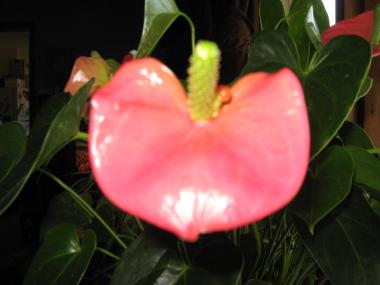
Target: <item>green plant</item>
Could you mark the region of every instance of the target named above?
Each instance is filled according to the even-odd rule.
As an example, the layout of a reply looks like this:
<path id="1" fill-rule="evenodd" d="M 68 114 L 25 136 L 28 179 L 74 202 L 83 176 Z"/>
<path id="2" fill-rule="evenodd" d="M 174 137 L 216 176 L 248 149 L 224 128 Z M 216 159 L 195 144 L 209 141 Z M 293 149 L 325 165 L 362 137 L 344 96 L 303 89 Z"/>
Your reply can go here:
<path id="1" fill-rule="evenodd" d="M 241 75 L 259 71 L 274 72 L 284 67 L 290 68 L 297 76 L 302 85 L 306 100 L 311 131 L 311 157 L 306 178 L 299 194 L 286 208 L 260 221 L 232 231 L 204 235 L 195 243 L 186 243 L 170 234 L 161 231 L 119 210 L 101 196 L 90 173 L 81 174 L 74 185 L 68 185 L 63 177 L 57 177 L 44 166 L 62 147 L 75 140 L 87 141 L 88 135 L 79 131 L 82 112 L 94 81 L 90 80 L 75 96 L 60 94 L 52 97 L 40 111 L 25 145 L 25 137 L 16 123 L 0 125 L 0 153 L 3 158 L 0 170 L 0 213 L 4 213 L 17 198 L 33 172 L 37 171 L 55 181 L 65 192 L 53 198 L 45 220 L 41 226 L 42 243 L 25 277 L 24 284 L 77 284 L 82 281 L 92 284 L 127 284 L 134 285 L 163 284 L 268 285 L 327 284 L 327 280 L 336 285 L 380 284 L 380 219 L 379 215 L 380 187 L 380 170 L 379 149 L 374 148 L 368 135 L 358 125 L 345 121 L 355 103 L 368 93 L 372 80 L 367 76 L 371 62 L 371 48 L 368 42 L 360 37 L 349 35 L 337 37 L 324 46 L 320 41 L 320 35 L 330 25 L 321 0 L 295 0 L 288 6 L 280 0 L 261 0 L 260 13 L 263 32 L 253 35 L 249 59 Z M 136 58 L 148 56 L 165 31 L 178 16 L 186 16 L 194 36 L 194 28 L 187 16 L 177 9 L 173 1 L 146 0 L 145 28 Z M 113 74 L 119 66 L 112 61 L 107 61 Z"/>

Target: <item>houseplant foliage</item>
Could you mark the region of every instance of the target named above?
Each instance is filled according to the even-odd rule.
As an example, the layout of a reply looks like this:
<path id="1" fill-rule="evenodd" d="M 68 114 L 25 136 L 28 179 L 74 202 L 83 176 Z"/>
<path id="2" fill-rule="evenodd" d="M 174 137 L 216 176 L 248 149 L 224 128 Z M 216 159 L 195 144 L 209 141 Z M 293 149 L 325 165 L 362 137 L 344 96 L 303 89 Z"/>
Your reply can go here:
<path id="1" fill-rule="evenodd" d="M 260 12 L 262 32 L 253 35 L 249 59 L 237 81 L 252 72 L 267 72 L 275 74 L 285 68 L 297 76 L 306 101 L 311 138 L 310 159 L 306 176 L 301 190 L 292 202 L 268 213 L 266 217 L 233 230 L 201 235 L 197 242 L 189 243 L 121 211 L 101 195 L 91 173 L 82 173 L 74 184 L 69 185 L 46 168 L 47 163 L 62 147 L 76 140 L 88 141 L 88 134 L 78 131 L 86 101 L 119 70 L 118 64 L 112 60 L 104 60 L 97 54 L 92 55 L 93 59 L 81 60 L 95 65 L 96 74 L 90 74 L 84 84 L 73 96 L 62 94 L 52 97 L 40 111 L 27 140 L 15 122 L 0 126 L 0 155 L 5 158 L 0 166 L 0 213 L 4 213 L 17 198 L 33 171 L 49 177 L 65 190 L 54 197 L 41 227 L 41 245 L 30 265 L 23 284 L 130 284 L 134 285 L 163 284 L 191 285 L 196 284 L 235 285 L 306 284 L 380 284 L 380 216 L 380 160 L 370 139 L 361 127 L 346 120 L 355 103 L 367 93 L 371 86 L 368 74 L 371 63 L 371 47 L 368 40 L 354 35 L 337 36 L 327 43 L 321 41 L 320 36 L 330 25 L 321 0 L 261 0 Z M 194 46 L 194 29 L 190 19 L 178 9 L 173 1 L 146 0 L 143 35 L 136 56 L 143 64 L 161 37 L 176 18 L 183 16 L 188 20 L 193 36 L 188 42 Z M 287 133 L 290 140 L 295 133 Z M 174 88 L 171 82 L 167 88 Z"/>

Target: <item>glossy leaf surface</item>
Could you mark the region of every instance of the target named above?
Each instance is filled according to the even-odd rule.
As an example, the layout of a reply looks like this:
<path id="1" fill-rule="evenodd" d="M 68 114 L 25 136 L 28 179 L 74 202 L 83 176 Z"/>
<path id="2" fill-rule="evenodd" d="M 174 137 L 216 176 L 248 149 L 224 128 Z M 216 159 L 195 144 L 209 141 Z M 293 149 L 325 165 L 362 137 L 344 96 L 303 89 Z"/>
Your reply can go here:
<path id="1" fill-rule="evenodd" d="M 92 230 L 88 230 L 84 231 L 83 236 L 78 236 L 77 230 L 75 226 L 70 224 L 61 224 L 50 230 L 45 237 L 43 243 L 34 257 L 31 265 L 24 280 L 24 285 L 29 285 L 34 284 L 38 285 L 43 284 L 65 285 L 70 284 L 79 284 L 84 274 L 95 251 L 96 245 L 96 236 Z"/>
<path id="2" fill-rule="evenodd" d="M 181 263 L 176 255 L 171 248 L 171 242 L 164 237 L 147 232 L 145 232 L 130 246 L 123 256 L 115 271 L 111 284 L 147 285 L 151 284 L 170 285 L 176 284 L 183 274 L 187 266 Z"/>
<path id="3" fill-rule="evenodd" d="M 368 44 L 359 37 L 351 36 L 336 38 L 323 48 L 310 66 L 307 72 L 303 72 L 299 62 L 299 57 L 294 43 L 288 35 L 284 33 L 267 32 L 263 33 L 254 38 L 251 49 L 248 63 L 243 70 L 243 74 L 254 71 L 274 71 L 285 66 L 290 67 L 301 78 L 307 103 L 312 137 L 312 157 L 316 156 L 331 140 L 335 135 L 348 116 L 355 103 L 364 79 L 367 75 L 371 57 Z"/>
<path id="4" fill-rule="evenodd" d="M 41 109 L 33 124 L 27 144 L 26 150 L 26 154 L 20 162 L 4 180 L 0 182 L 0 215 L 6 210 L 17 197 L 32 173 L 44 164 L 64 146 L 75 138 L 79 131 L 79 126 L 82 110 L 93 81 L 90 81 L 87 85 L 82 88 L 76 96 L 71 97 L 65 94 L 59 94 L 49 99 Z"/>
<path id="5" fill-rule="evenodd" d="M 347 121 L 346 121 L 339 131 L 338 135 L 339 137 L 342 141 L 345 146 L 355 146 L 360 147 L 365 149 L 369 149 L 373 148 L 373 144 L 370 137 L 369 136 L 360 126 L 354 123 Z"/>
<path id="6" fill-rule="evenodd" d="M 149 56 L 152 51 L 166 31 L 177 18 L 184 15 L 178 8 L 174 0 L 146 0 L 145 3 L 144 24 L 141 38 L 139 46 L 137 51 L 136 58 L 141 58 Z M 190 27 L 193 28 L 193 24 L 188 20 Z M 189 42 L 190 45 L 190 39 Z"/>
<path id="7" fill-rule="evenodd" d="M 300 193 L 291 205 L 291 210 L 300 218 L 307 223 L 310 232 L 313 233 L 315 225 L 331 212 L 334 209 L 349 195 L 354 174 L 354 164 L 350 155 L 343 147 L 332 147 L 321 153 L 311 164 L 307 178 Z"/>
<path id="8" fill-rule="evenodd" d="M 380 264 L 380 243 L 379 239 L 380 233 L 380 221 L 378 217 L 372 210 L 363 197 L 359 189 L 353 189 L 353 194 L 341 208 L 317 228 L 314 236 L 311 236 L 305 228 L 300 225 L 297 227 L 307 248 L 332 283 L 336 285 L 355 285 L 359 284 L 368 285 L 373 285 L 380 284 L 380 274 L 379 270 Z"/>
<path id="9" fill-rule="evenodd" d="M 345 147 L 352 157 L 355 165 L 355 175 L 354 182 L 358 185 L 364 187 L 367 192 L 374 198 L 380 201 L 380 159 L 368 153 L 365 149 L 353 146 Z"/>
<path id="10" fill-rule="evenodd" d="M 285 15 L 283 5 L 280 0 L 268 0 L 264 1 L 260 1 L 259 5 L 260 19 L 261 29 L 264 31 L 276 30 L 281 21 L 284 19 Z"/>

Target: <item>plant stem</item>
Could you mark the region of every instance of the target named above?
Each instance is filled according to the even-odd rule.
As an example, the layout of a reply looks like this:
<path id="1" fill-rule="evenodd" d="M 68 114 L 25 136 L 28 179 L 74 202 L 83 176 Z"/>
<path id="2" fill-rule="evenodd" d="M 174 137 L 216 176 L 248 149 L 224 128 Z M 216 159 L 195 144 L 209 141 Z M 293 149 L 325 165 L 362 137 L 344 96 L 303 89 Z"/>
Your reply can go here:
<path id="1" fill-rule="evenodd" d="M 190 264 L 190 260 L 187 249 L 185 243 L 182 239 L 178 239 L 179 247 L 180 251 L 182 254 L 184 260 L 186 264 Z"/>
<path id="2" fill-rule="evenodd" d="M 182 16 L 186 19 L 190 26 L 191 32 L 191 39 L 192 53 L 194 52 L 195 48 L 195 27 L 193 22 L 190 17 L 186 14 L 185 13 L 181 13 L 181 17 Z"/>
<path id="3" fill-rule="evenodd" d="M 120 257 L 103 248 L 98 247 L 97 246 L 96 251 L 100 252 L 109 257 L 118 261 L 120 260 Z"/>
<path id="4" fill-rule="evenodd" d="M 232 241 L 235 246 L 238 246 L 238 230 L 233 230 L 232 233 Z"/>
<path id="5" fill-rule="evenodd" d="M 88 133 L 84 132 L 78 132 L 77 137 L 76 135 L 76 139 L 82 140 L 84 141 L 88 141 Z"/>
<path id="6" fill-rule="evenodd" d="M 380 38 L 380 5 L 378 4 L 375 8 L 375 13 L 373 27 L 373 31 L 371 40 L 371 44 L 375 45 L 379 44 Z"/>
<path id="7" fill-rule="evenodd" d="M 90 215 L 96 218 L 103 226 L 115 239 L 118 243 L 123 249 L 127 249 L 127 248 L 126 244 L 122 241 L 115 231 L 114 232 L 111 228 L 97 212 L 78 194 L 70 187 L 57 177 L 50 173 L 42 169 L 39 169 L 40 172 L 48 176 L 64 189 L 64 190 L 68 192 L 71 196 L 86 212 L 90 213 Z"/>
<path id="8" fill-rule="evenodd" d="M 371 154 L 380 154 L 380 148 L 376 148 L 372 149 L 368 149 L 367 151 Z"/>
<path id="9" fill-rule="evenodd" d="M 138 226 L 141 231 L 144 231 L 144 227 L 140 220 L 141 219 L 139 219 L 136 217 L 134 217 L 136 222 Z"/>

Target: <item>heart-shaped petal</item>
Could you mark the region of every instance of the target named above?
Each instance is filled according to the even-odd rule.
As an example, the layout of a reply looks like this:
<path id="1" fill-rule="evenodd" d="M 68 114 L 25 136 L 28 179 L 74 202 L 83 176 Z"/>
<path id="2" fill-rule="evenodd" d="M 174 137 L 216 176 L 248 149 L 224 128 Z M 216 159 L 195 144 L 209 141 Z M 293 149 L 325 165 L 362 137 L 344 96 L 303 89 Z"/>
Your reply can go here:
<path id="1" fill-rule="evenodd" d="M 266 217 L 283 207 L 295 197 L 302 183 L 308 166 L 310 138 L 306 106 L 301 85 L 295 75 L 288 68 L 271 75 L 263 73 L 249 74 L 238 81 L 232 88 L 233 100 L 224 106 L 217 118 L 206 122 L 195 122 L 191 120 L 187 110 L 186 94 L 176 77 L 169 69 L 154 59 L 147 58 L 124 63 L 108 84 L 94 93 L 90 118 L 90 159 L 96 180 L 106 197 L 119 208 L 159 227 L 174 233 L 188 241 L 195 241 L 199 234 L 232 229 Z"/>
<path id="2" fill-rule="evenodd" d="M 356 35 L 361 37 L 370 42 L 372 37 L 374 21 L 374 11 L 371 10 L 363 13 L 350 19 L 348 19 L 341 21 L 327 29 L 322 33 L 321 38 L 322 43 L 326 44 L 334 38 L 338 36 L 345 35 Z M 380 55 L 380 48 L 377 46 L 373 46 L 372 54 L 374 57 Z"/>

